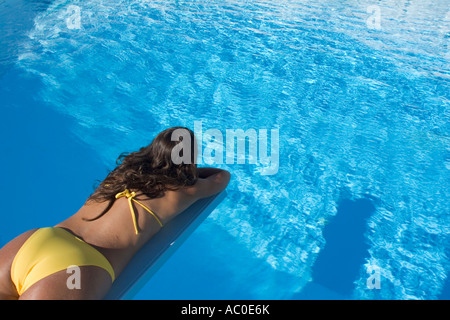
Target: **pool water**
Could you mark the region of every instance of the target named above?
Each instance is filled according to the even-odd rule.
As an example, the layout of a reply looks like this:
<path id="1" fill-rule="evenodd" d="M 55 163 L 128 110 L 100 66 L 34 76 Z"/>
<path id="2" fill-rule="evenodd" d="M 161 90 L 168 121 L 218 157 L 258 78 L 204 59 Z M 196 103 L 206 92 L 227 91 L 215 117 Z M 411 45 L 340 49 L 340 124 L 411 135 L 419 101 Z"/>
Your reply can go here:
<path id="1" fill-rule="evenodd" d="M 44 2 L 0 1 L 0 89 L 2 148 L 5 153 L 0 162 L 4 179 L 0 190 L 5 197 L 0 244 L 30 228 L 55 224 L 74 213 L 89 195 L 95 180 L 104 178 L 121 152 L 134 150 L 149 143 L 158 132 L 170 126 L 182 125 L 192 128 L 200 120 L 204 129 L 279 130 L 279 172 L 262 176 L 260 165 L 227 163 L 216 164 L 232 173 L 228 196 L 138 294 L 137 299 L 449 299 L 450 295 L 450 220 L 448 187 L 450 180 L 450 114 L 449 65 L 450 13 L 447 1 L 384 1 L 374 5 L 372 1 L 241 0 L 219 1 L 58 0 Z"/>

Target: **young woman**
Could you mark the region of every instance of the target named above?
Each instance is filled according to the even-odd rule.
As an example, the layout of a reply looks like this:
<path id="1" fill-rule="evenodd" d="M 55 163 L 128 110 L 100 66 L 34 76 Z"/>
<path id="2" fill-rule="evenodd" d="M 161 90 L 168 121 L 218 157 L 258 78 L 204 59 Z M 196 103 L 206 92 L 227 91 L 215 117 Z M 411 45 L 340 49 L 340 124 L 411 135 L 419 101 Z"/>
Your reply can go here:
<path id="1" fill-rule="evenodd" d="M 196 144 L 193 132 L 187 128 L 175 127 L 160 132 L 150 145 L 127 155 L 121 155 L 118 160 L 118 165 L 101 183 L 77 213 L 53 227 L 30 230 L 20 235 L 4 246 L 0 251 L 0 299 L 101 299 L 106 295 L 114 279 L 119 275 L 136 252 L 172 219 L 199 199 L 213 195 L 225 189 L 230 179 L 230 172 L 213 168 L 197 168 L 194 159 Z M 173 149 L 181 141 L 172 141 L 174 130 L 184 130 L 191 141 L 184 146 L 191 146 L 192 161 L 173 161 Z M 68 288 L 67 281 L 71 274 L 67 273 L 69 266 L 78 266 L 81 273 L 79 289 Z"/>

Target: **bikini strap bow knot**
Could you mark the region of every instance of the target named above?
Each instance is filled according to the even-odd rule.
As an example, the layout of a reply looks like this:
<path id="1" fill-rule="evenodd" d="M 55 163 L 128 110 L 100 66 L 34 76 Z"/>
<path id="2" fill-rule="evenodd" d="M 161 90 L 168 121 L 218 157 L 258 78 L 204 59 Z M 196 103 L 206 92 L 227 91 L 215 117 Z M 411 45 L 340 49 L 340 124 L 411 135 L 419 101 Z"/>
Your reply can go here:
<path id="1" fill-rule="evenodd" d="M 116 197 L 116 199 L 120 198 L 121 197 L 125 197 L 130 200 L 130 199 L 133 200 L 133 198 L 134 198 L 136 194 L 135 192 L 131 192 L 127 189 L 126 188 L 123 192 L 117 193 L 115 197 Z"/>
<path id="2" fill-rule="evenodd" d="M 142 207 L 154 217 L 162 228 L 163 225 L 159 218 L 146 206 L 140 202 L 133 198 L 137 195 L 136 194 L 135 192 L 131 192 L 127 189 L 126 189 L 122 192 L 120 192 L 116 194 L 115 198 L 118 199 L 122 197 L 126 197 L 128 201 L 135 231 L 136 235 L 139 233 L 138 231 L 135 212 L 133 206 L 132 202 L 134 202 L 138 204 Z"/>

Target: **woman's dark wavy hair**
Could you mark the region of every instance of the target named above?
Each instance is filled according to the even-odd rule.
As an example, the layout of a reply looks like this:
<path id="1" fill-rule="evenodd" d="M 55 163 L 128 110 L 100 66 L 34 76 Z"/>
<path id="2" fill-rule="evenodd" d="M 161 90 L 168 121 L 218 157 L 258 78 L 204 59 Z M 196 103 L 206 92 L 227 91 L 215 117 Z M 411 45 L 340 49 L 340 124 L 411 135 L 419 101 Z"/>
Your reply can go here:
<path id="1" fill-rule="evenodd" d="M 194 152 L 195 145 L 194 134 L 190 129 L 183 127 L 173 127 L 165 130 L 158 134 L 148 147 L 143 147 L 138 151 L 130 153 L 122 153 L 116 161 L 117 167 L 112 171 L 108 175 L 100 184 L 86 202 L 92 201 L 99 202 L 109 201 L 109 204 L 104 211 L 94 218 L 84 220 L 92 221 L 101 217 L 110 210 L 116 200 L 115 195 L 127 189 L 141 192 L 149 198 L 157 198 L 163 196 L 166 190 L 177 190 L 183 187 L 194 185 L 198 179 L 197 168 L 195 158 L 196 152 Z M 172 133 L 178 129 L 183 129 L 189 132 L 191 139 L 191 164 L 184 163 L 176 164 L 172 161 L 172 149 L 181 141 L 172 141 Z"/>

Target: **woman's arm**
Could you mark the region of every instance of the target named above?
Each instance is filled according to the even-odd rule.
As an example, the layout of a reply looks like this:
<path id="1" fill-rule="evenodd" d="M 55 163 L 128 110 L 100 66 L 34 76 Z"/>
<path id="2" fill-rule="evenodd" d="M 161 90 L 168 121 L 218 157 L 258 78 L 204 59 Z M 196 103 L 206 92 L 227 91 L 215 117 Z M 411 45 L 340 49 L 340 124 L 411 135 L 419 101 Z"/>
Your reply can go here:
<path id="1" fill-rule="evenodd" d="M 194 186 L 188 188 L 187 192 L 193 196 L 197 198 L 205 198 L 211 196 L 220 192 L 224 190 L 228 184 L 230 180 L 231 176 L 228 171 L 216 168 L 211 168 L 198 168 L 199 178 Z"/>
<path id="2" fill-rule="evenodd" d="M 201 168 L 197 168 L 198 176 L 200 178 L 206 178 L 214 174 L 224 172 L 228 172 L 228 171 L 217 168 L 209 167 L 199 167 Z"/>

